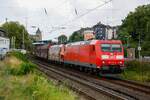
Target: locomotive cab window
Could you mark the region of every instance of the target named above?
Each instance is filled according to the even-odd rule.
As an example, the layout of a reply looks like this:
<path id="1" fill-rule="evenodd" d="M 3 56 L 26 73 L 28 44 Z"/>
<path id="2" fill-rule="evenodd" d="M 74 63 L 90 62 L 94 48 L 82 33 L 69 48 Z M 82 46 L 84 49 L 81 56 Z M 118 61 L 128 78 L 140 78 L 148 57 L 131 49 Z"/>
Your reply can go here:
<path id="1" fill-rule="evenodd" d="M 104 52 L 122 52 L 122 48 L 120 44 L 101 44 L 101 50 Z"/>
<path id="2" fill-rule="evenodd" d="M 102 51 L 107 52 L 109 52 L 111 48 L 111 45 L 109 44 L 101 44 L 101 47 Z"/>
<path id="3" fill-rule="evenodd" d="M 121 45 L 119 44 L 112 44 L 112 51 L 115 52 L 121 52 L 122 50 Z"/>

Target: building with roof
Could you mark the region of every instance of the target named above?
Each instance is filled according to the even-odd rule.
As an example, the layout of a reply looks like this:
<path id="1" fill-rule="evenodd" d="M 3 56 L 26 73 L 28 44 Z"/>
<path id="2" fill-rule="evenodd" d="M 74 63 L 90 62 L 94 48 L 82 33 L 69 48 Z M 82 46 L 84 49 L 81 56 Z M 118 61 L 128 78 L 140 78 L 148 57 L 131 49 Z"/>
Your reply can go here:
<path id="1" fill-rule="evenodd" d="M 107 40 L 116 39 L 117 37 L 117 33 L 118 27 L 115 27 L 108 25 L 103 24 L 100 22 L 98 23 L 92 27 L 81 28 L 80 30 L 75 31 L 75 32 L 84 36 L 84 40 L 94 39 L 103 40 Z"/>
<path id="2" fill-rule="evenodd" d="M 35 35 L 30 35 L 30 36 L 33 40 L 34 41 L 42 41 L 42 33 L 39 28 L 38 28 Z"/>
<path id="3" fill-rule="evenodd" d="M 95 36 L 96 39 L 103 40 L 113 39 L 117 38 L 117 33 L 116 35 L 117 27 L 113 27 L 108 25 L 105 25 L 100 22 L 95 25 L 93 27 L 94 32 Z"/>
<path id="4" fill-rule="evenodd" d="M 9 50 L 10 48 L 10 39 L 6 37 L 6 31 L 4 29 L 0 28 L 0 59 L 2 59 L 6 54 Z"/>
<path id="5" fill-rule="evenodd" d="M 0 35 L 1 37 L 5 37 L 6 35 L 6 31 L 2 28 L 0 26 Z"/>
<path id="6" fill-rule="evenodd" d="M 85 28 L 82 28 L 74 32 L 75 33 L 77 33 L 83 35 L 85 41 L 86 40 L 90 40 L 96 37 L 94 36 L 93 31 L 94 33 L 93 28 L 89 27 L 87 27 Z"/>

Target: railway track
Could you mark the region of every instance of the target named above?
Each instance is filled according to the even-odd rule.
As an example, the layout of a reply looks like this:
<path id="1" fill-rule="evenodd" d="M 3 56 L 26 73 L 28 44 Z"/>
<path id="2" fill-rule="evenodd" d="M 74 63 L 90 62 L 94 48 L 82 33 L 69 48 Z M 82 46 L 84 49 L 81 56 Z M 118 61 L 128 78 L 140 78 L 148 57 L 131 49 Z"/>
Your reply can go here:
<path id="1" fill-rule="evenodd" d="M 136 91 L 139 91 L 148 95 L 150 95 L 150 86 L 144 85 L 145 84 L 140 84 L 135 82 L 126 80 L 118 79 L 113 80 L 107 79 L 106 81 L 116 84 L 121 85 L 119 86 L 123 86 L 134 90 Z"/>
<path id="2" fill-rule="evenodd" d="M 71 70 L 71 72 L 69 72 L 71 75 L 73 71 L 74 72 L 73 74 L 77 76 L 77 77 L 81 77 L 79 76 L 82 75 L 82 77 L 83 78 L 87 79 L 89 81 L 93 81 L 93 83 L 95 83 L 99 85 L 102 85 L 106 87 L 110 85 L 110 87 L 109 88 L 115 91 L 119 92 L 123 94 L 128 95 L 134 98 L 144 100 L 147 98 L 147 100 L 149 100 L 150 96 L 149 97 L 150 93 L 150 86 L 138 83 L 133 81 L 125 80 L 121 79 L 117 77 L 108 77 L 110 78 L 106 77 L 100 78 L 94 75 L 93 77 L 93 75 L 85 73 L 79 72 L 74 70 L 69 69 L 69 71 Z M 64 72 L 65 72 L 66 68 L 65 70 L 63 69 L 59 69 L 61 68 L 57 69 L 60 70 Z M 85 75 L 86 74 L 86 75 L 86 77 L 84 77 Z M 121 90 L 118 89 L 123 89 Z M 79 74 L 76 74 L 77 73 Z"/>
<path id="3" fill-rule="evenodd" d="M 92 91 L 91 90 L 95 92 L 94 97 L 91 96 L 91 94 L 93 94 L 88 91 L 79 91 L 81 92 L 89 97 L 93 99 L 98 100 L 98 98 L 103 97 L 99 94 L 102 94 L 106 96 L 105 99 L 108 100 L 108 97 L 112 98 L 126 100 L 124 99 L 141 100 L 149 100 L 149 87 L 145 88 L 142 86 L 140 87 L 134 84 L 135 85 L 128 83 L 127 85 L 127 81 L 125 84 L 123 81 L 115 80 L 102 80 L 95 77 L 93 77 L 90 75 L 86 75 L 80 72 L 76 72 L 64 69 L 50 65 L 44 62 L 36 61 L 33 62 L 40 66 L 42 66 L 38 68 L 43 68 L 43 70 L 47 70 L 45 72 L 53 71 L 53 74 L 59 74 L 62 78 L 62 76 L 66 78 L 65 80 L 67 79 L 75 81 L 78 83 L 83 85 L 84 86 L 92 88 L 88 90 Z M 105 98 L 101 99 L 103 100 Z M 99 95 L 98 97 L 96 96 Z M 52 77 L 54 77 L 53 75 Z M 55 78 L 57 78 L 56 76 Z M 72 84 L 74 84 L 73 82 Z"/>
<path id="4" fill-rule="evenodd" d="M 34 64 L 35 63 L 39 66 L 38 69 L 45 73 L 49 76 L 54 78 L 62 82 L 64 82 L 64 80 L 66 85 L 66 81 L 69 81 L 68 84 L 69 82 L 69 87 L 70 87 L 78 91 L 83 94 L 87 97 L 93 100 L 111 100 L 112 98 L 116 100 L 124 100 L 131 99 L 133 99 L 127 96 L 123 96 L 116 92 L 109 90 L 109 89 L 95 84 L 82 78 L 77 77 L 69 74 L 67 73 L 65 73 L 56 69 L 51 66 L 51 67 L 44 64 L 40 62 L 35 62 L 34 60 Z"/>

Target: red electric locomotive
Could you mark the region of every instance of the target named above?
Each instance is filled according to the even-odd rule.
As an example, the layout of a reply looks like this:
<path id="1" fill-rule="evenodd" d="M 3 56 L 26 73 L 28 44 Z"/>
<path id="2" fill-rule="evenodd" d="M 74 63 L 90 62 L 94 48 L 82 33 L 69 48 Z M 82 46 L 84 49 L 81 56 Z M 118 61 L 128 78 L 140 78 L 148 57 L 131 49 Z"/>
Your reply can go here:
<path id="1" fill-rule="evenodd" d="M 109 71 L 113 72 L 115 71 L 120 72 L 123 68 L 124 70 L 124 53 L 122 44 L 120 40 L 92 40 L 88 41 L 83 41 L 79 42 L 71 43 L 64 45 L 55 45 L 51 46 L 50 44 L 37 47 L 36 52 L 35 54 L 39 57 L 52 61 L 66 64 L 77 65 L 76 67 L 78 67 L 90 70 L 95 71 Z"/>
<path id="2" fill-rule="evenodd" d="M 109 71 L 122 71 L 120 70 L 124 69 L 124 53 L 122 44 L 120 40 L 90 40 L 92 41 L 87 41 L 72 43 L 66 45 L 64 52 L 64 59 L 63 57 L 64 63 L 67 63 L 77 65 L 83 66 L 92 70 L 93 69 Z"/>

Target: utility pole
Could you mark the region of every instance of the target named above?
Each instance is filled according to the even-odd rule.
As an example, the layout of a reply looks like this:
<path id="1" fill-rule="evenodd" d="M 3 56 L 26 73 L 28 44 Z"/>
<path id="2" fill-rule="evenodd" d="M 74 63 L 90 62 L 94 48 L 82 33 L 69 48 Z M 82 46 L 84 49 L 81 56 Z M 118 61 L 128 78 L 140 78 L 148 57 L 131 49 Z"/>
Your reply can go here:
<path id="1" fill-rule="evenodd" d="M 6 23 L 8 22 L 8 18 L 5 19 Z"/>
<path id="2" fill-rule="evenodd" d="M 139 60 L 141 60 L 141 51 L 140 53 L 141 49 L 141 46 L 140 41 L 141 43 L 140 38 L 140 33 L 139 35 L 139 41 L 138 48 L 139 56 Z"/>
<path id="3" fill-rule="evenodd" d="M 25 26 L 26 24 L 25 28 L 27 29 L 28 25 L 28 17 L 25 17 Z"/>
<path id="4" fill-rule="evenodd" d="M 25 46 L 24 45 L 24 37 L 25 29 L 23 29 L 23 31 L 22 36 L 23 34 L 22 39 L 22 48 L 23 50 Z"/>
<path id="5" fill-rule="evenodd" d="M 11 45 L 10 45 L 12 49 L 13 47 L 13 37 L 11 37 Z"/>
<path id="6" fill-rule="evenodd" d="M 147 34 L 149 31 L 149 22 L 147 22 Z"/>
<path id="7" fill-rule="evenodd" d="M 15 45 L 16 37 L 14 37 L 13 41 L 14 39 L 14 48 L 15 50 Z"/>
<path id="8" fill-rule="evenodd" d="M 15 39 L 16 39 L 13 35 L 11 38 L 11 48 L 15 49 Z"/>
<path id="9" fill-rule="evenodd" d="M 25 45 L 24 42 L 25 38 L 24 40 L 25 34 L 25 29 L 27 29 L 27 23 L 28 17 L 25 17 L 25 28 L 23 29 L 22 38 L 22 49 L 25 49 Z"/>

